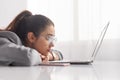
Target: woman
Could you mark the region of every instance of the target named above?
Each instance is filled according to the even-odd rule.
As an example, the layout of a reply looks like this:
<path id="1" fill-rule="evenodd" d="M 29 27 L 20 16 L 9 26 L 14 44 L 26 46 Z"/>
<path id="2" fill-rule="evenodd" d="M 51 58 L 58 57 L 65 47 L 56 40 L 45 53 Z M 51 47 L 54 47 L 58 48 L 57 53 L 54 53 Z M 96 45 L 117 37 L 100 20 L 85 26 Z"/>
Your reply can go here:
<path id="1" fill-rule="evenodd" d="M 26 11 L 21 12 L 9 25 L 5 30 L 1 30 L 0 33 L 0 65 L 15 65 L 24 66 L 37 65 L 43 62 L 46 62 L 52 60 L 59 60 L 63 59 L 62 55 L 59 51 L 50 49 L 55 46 L 54 45 L 53 43 L 55 39 L 55 35 L 54 24 L 50 19 L 45 16 L 41 15 L 31 15 L 33 14 L 29 11 L 25 10 Z"/>

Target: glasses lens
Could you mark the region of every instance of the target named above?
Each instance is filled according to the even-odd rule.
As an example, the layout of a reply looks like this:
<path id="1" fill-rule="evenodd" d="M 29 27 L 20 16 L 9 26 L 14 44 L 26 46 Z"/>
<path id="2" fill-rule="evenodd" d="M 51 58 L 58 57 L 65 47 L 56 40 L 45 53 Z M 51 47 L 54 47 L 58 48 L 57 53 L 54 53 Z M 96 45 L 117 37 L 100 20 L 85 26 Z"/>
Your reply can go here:
<path id="1" fill-rule="evenodd" d="M 43 37 L 50 43 L 54 43 L 53 44 L 57 41 L 57 38 L 54 36 L 50 36 L 52 35 L 45 36 L 41 35 Z"/>
<path id="2" fill-rule="evenodd" d="M 55 43 L 56 41 L 56 37 L 54 36 L 48 36 L 48 39 L 49 43 Z"/>

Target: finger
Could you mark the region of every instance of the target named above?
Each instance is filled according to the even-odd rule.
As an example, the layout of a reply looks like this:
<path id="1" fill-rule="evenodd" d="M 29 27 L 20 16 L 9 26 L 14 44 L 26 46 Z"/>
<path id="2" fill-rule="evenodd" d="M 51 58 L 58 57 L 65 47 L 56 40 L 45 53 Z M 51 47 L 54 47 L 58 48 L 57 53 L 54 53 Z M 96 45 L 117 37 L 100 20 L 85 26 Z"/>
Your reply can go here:
<path id="1" fill-rule="evenodd" d="M 49 59 L 49 55 L 46 57 L 49 62 L 50 57 Z"/>
<path id="2" fill-rule="evenodd" d="M 46 63 L 49 61 L 46 59 L 45 59 L 41 62 Z"/>
<path id="3" fill-rule="evenodd" d="M 41 56 L 42 59 L 46 58 L 46 56 L 42 55 Z"/>
<path id="4" fill-rule="evenodd" d="M 43 62 L 48 62 L 49 61 L 49 57 L 46 56 L 46 58 L 44 58 Z"/>

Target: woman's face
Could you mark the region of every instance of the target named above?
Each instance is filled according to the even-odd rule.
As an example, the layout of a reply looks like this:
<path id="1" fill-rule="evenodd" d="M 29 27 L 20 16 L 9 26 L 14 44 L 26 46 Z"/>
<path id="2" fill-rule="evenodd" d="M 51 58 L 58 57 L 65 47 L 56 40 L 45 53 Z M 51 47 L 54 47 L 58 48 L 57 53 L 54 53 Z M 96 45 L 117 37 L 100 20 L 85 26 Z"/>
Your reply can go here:
<path id="1" fill-rule="evenodd" d="M 53 26 L 48 26 L 38 37 L 34 37 L 37 38 L 33 40 L 35 41 L 32 43 L 32 47 L 35 49 L 43 55 L 47 55 L 48 53 L 49 51 L 50 53 L 51 48 L 54 47 L 53 41 L 55 36 L 55 31 Z"/>

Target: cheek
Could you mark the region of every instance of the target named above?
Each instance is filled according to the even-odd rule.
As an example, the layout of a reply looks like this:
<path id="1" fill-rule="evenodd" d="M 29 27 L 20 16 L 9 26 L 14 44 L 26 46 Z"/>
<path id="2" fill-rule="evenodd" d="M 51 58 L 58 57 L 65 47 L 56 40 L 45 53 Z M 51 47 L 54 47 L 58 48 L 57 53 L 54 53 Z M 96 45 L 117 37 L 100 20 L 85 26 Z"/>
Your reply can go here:
<path id="1" fill-rule="evenodd" d="M 39 52 L 42 54 L 44 54 L 44 55 L 48 53 L 48 51 L 49 45 L 47 41 L 40 39 L 42 40 L 37 40 L 34 45 L 34 48 Z"/>

